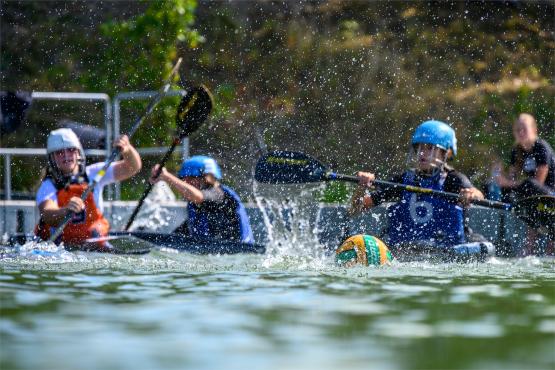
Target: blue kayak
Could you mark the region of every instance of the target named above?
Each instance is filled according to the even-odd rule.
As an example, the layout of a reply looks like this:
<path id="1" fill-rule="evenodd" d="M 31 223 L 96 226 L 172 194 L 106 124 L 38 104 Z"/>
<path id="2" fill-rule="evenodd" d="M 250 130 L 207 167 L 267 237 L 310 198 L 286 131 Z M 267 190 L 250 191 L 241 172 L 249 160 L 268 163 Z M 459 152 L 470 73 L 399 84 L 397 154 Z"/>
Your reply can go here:
<path id="1" fill-rule="evenodd" d="M 215 239 L 201 239 L 185 236 L 180 234 L 139 231 L 132 232 L 111 232 L 108 236 L 89 239 L 82 245 L 73 246 L 69 245 L 64 245 L 65 250 L 73 250 L 103 252 L 118 254 L 144 254 L 149 252 L 154 249 L 170 248 L 177 251 L 201 255 L 216 254 L 239 254 L 243 253 L 254 254 L 264 254 L 267 248 L 263 245 Z M 41 241 L 31 234 L 15 234 L 9 238 L 7 246 L 11 246 L 22 245 L 30 241 Z"/>
<path id="2" fill-rule="evenodd" d="M 496 247 L 490 242 L 470 242 L 453 246 L 438 246 L 431 243 L 420 242 L 416 243 L 409 243 L 388 247 L 394 257 L 401 262 L 416 261 L 441 262 L 471 262 L 475 261 L 482 262 L 488 258 L 496 255 Z"/>
<path id="3" fill-rule="evenodd" d="M 169 248 L 188 253 L 205 255 L 208 254 L 239 254 L 244 253 L 263 254 L 267 251 L 264 245 L 245 243 L 233 241 L 216 239 L 200 238 L 195 238 L 173 233 L 161 233 L 141 231 L 134 231 L 132 232 L 111 232 L 109 236 L 124 237 L 128 235 L 145 241 L 150 243 L 158 248 Z"/>

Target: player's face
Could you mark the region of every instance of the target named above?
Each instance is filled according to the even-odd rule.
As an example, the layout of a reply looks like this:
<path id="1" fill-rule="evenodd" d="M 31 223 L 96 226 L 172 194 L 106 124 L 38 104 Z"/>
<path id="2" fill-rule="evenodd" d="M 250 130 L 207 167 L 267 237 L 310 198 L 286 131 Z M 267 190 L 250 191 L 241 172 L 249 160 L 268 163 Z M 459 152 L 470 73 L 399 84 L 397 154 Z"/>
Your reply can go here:
<path id="1" fill-rule="evenodd" d="M 77 173 L 79 169 L 78 165 L 80 157 L 80 151 L 76 148 L 67 148 L 53 152 L 54 162 L 55 160 L 56 165 L 62 174 L 67 175 L 71 175 Z"/>

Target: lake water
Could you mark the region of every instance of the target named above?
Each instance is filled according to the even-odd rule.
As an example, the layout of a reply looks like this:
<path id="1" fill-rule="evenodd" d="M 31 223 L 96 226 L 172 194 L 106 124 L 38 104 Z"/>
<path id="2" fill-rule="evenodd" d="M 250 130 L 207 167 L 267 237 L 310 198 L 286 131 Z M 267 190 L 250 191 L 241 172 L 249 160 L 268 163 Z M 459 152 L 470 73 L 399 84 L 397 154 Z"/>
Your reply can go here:
<path id="1" fill-rule="evenodd" d="M 158 251 L 142 256 L 122 256 L 61 252 L 48 257 L 34 256 L 0 259 L 0 369 L 42 369 L 47 370 L 84 369 L 377 369 L 555 369 L 555 258 L 492 259 L 484 263 L 456 264 L 396 263 L 387 267 L 357 267 L 350 269 L 336 267 L 332 258 L 283 252 L 283 248 L 263 256 L 195 256 Z"/>

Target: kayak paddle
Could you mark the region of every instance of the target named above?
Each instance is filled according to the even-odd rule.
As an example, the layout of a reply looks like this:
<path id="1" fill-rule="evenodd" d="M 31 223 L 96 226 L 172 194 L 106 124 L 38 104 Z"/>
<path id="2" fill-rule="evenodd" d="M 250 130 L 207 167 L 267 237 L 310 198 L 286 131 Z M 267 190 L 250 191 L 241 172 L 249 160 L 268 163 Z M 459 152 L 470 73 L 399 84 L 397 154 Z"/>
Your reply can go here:
<path id="1" fill-rule="evenodd" d="M 288 184 L 330 181 L 343 181 L 359 183 L 358 177 L 336 173 L 328 170 L 325 166 L 315 159 L 303 153 L 287 151 L 273 151 L 264 155 L 258 160 L 255 170 L 255 180 L 262 183 L 281 184 Z M 513 210 L 515 214 L 531 226 L 536 228 L 540 225 L 552 230 L 555 226 L 555 196 L 536 196 L 522 199 L 512 204 L 489 200 L 472 200 L 471 203 L 491 208 L 506 210 Z M 382 187 L 393 188 L 411 192 L 434 195 L 455 200 L 461 199 L 459 194 L 380 180 L 373 180 L 375 184 Z"/>
<path id="2" fill-rule="evenodd" d="M 213 99 L 211 94 L 205 86 L 201 86 L 193 87 L 186 89 L 186 94 L 182 99 L 177 110 L 176 119 L 177 132 L 175 135 L 171 145 L 161 160 L 158 162 L 159 168 L 155 177 L 159 176 L 166 162 L 170 158 L 176 147 L 181 141 L 199 128 L 209 115 L 213 106 Z M 153 187 L 153 184 L 149 183 L 148 184 L 139 201 L 123 230 L 127 231 L 134 221 L 143 203 Z"/>
<path id="3" fill-rule="evenodd" d="M 148 105 L 146 111 L 142 116 L 138 117 L 127 135 L 130 139 L 144 121 L 152 112 L 156 106 L 166 94 L 171 86 L 173 78 L 177 72 L 182 62 L 182 58 L 179 58 L 163 85 Z M 94 189 L 105 174 L 107 170 L 112 163 L 119 155 L 120 149 L 116 147 L 112 151 L 110 157 L 106 159 L 105 164 L 93 179 L 91 183 L 86 190 L 82 193 L 81 198 L 83 202 Z M 73 212 L 69 212 L 65 217 L 61 224 L 57 228 L 50 237 L 49 241 L 54 242 L 62 233 L 64 229 L 74 216 Z"/>

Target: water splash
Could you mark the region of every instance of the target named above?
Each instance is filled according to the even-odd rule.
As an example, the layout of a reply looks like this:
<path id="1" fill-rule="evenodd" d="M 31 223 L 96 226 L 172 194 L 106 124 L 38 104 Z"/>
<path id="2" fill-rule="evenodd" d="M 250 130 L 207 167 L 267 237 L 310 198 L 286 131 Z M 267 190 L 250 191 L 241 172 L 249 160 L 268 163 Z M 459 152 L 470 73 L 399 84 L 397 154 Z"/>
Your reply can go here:
<path id="1" fill-rule="evenodd" d="M 331 259 L 326 247 L 319 242 L 319 231 L 318 224 L 320 217 L 321 207 L 315 199 L 314 194 L 316 190 L 321 189 L 322 185 L 318 184 L 310 185 L 303 184 L 273 185 L 260 184 L 255 182 L 253 188 L 256 204 L 263 216 L 264 225 L 267 231 L 268 239 L 266 257 L 263 263 L 263 267 L 278 267 L 285 268 L 292 266 L 303 269 L 314 268 L 318 269 L 330 264 Z"/>
<path id="2" fill-rule="evenodd" d="M 0 251 L 0 260 L 8 262 L 34 263 L 38 262 L 53 263 L 81 262 L 87 260 L 84 256 L 72 253 L 64 249 L 63 244 L 57 245 L 48 241 L 33 241 L 35 240 L 24 243 L 23 245 L 17 244 L 12 247 L 3 247 Z"/>
<path id="3" fill-rule="evenodd" d="M 176 197 L 170 188 L 168 184 L 163 181 L 160 181 L 154 185 L 148 197 L 147 197 L 130 230 L 139 230 L 143 229 L 155 232 L 168 228 L 172 219 L 172 213 L 165 205 L 175 203 Z"/>

